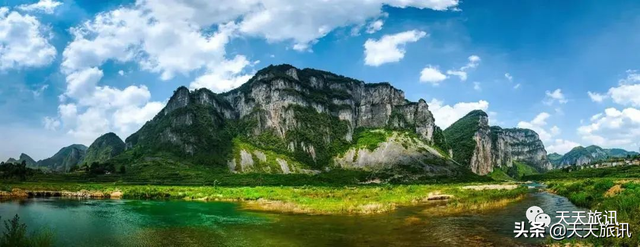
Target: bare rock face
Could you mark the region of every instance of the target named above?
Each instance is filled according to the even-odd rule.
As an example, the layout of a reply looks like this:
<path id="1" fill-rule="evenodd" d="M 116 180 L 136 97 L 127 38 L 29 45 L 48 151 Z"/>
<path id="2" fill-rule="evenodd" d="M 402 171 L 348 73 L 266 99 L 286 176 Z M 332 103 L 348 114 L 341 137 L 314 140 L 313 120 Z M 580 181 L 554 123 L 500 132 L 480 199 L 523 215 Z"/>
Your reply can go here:
<path id="1" fill-rule="evenodd" d="M 229 162 L 233 138 L 241 138 L 255 146 L 290 155 L 300 162 L 310 165 L 310 169 L 321 170 L 331 165 L 338 150 L 352 144 L 355 131 L 360 128 L 382 128 L 407 130 L 416 133 L 425 144 L 437 146 L 444 144 L 444 138 L 424 100 L 410 102 L 405 99 L 404 92 L 393 87 L 388 83 L 367 84 L 361 81 L 313 69 L 298 69 L 288 64 L 263 68 L 251 79 L 240 87 L 225 93 L 217 94 L 205 89 L 191 91 L 184 87 L 178 88 L 164 109 L 137 132 L 126 139 L 126 149 L 157 150 L 178 150 L 177 155 L 197 157 L 231 168 L 236 172 L 251 170 L 248 155 L 264 160 L 262 155 L 248 153 L 242 157 L 233 157 L 238 162 Z M 272 167 L 268 169 L 289 173 L 297 170 Z M 205 157 L 220 157 L 212 160 Z"/>
<path id="2" fill-rule="evenodd" d="M 334 158 L 335 165 L 342 168 L 351 169 L 376 170 L 380 170 L 405 167 L 411 167 L 425 171 L 424 173 L 434 176 L 437 175 L 455 175 L 460 169 L 459 165 L 449 160 L 432 147 L 426 144 L 420 139 L 414 138 L 402 133 L 394 132 L 386 141 L 379 143 L 375 149 L 371 149 L 364 147 L 355 147 L 350 149 L 343 154 Z"/>
<path id="3" fill-rule="evenodd" d="M 480 116 L 478 119 L 478 125 L 479 127 L 476 133 L 474 134 L 473 139 L 476 145 L 472 156 L 470 165 L 471 171 L 477 174 L 481 175 L 485 175 L 493 171 L 492 156 L 492 151 L 494 148 L 492 144 L 491 137 L 490 129 L 488 125 L 488 116 Z"/>
<path id="4" fill-rule="evenodd" d="M 503 129 L 497 126 L 489 127 L 487 114 L 479 110 L 471 112 L 462 118 L 445 130 L 445 136 L 453 147 L 453 156 L 455 160 L 462 164 L 468 164 L 472 172 L 481 175 L 485 175 L 493 171 L 493 167 L 511 167 L 515 161 L 523 162 L 541 171 L 548 170 L 552 168 L 550 163 L 547 158 L 547 153 L 536 132 L 528 129 Z"/>
<path id="5" fill-rule="evenodd" d="M 531 165 L 542 170 L 549 170 L 553 168 L 547 157 L 547 153 L 544 146 L 537 133 L 533 130 L 516 128 L 512 129 L 503 129 L 495 126 L 491 127 L 494 137 L 493 143 L 495 152 L 493 154 L 493 160 L 496 165 L 511 167 L 514 161 L 521 161 Z"/>

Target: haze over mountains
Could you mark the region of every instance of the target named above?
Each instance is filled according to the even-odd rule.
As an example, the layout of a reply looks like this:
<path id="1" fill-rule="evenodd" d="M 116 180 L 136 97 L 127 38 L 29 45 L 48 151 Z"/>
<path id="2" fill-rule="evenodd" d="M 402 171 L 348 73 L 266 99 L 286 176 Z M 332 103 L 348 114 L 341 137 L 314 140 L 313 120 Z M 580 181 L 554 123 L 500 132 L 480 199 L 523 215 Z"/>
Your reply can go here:
<path id="1" fill-rule="evenodd" d="M 367 83 L 328 72 L 311 69 L 298 69 L 287 64 L 264 68 L 239 88 L 220 94 L 204 89 L 190 91 L 185 87 L 179 87 L 164 108 L 151 120 L 124 141 L 112 132 L 98 138 L 88 147 L 76 144 L 63 148 L 52 157 L 36 162 L 23 153 L 19 161 L 25 160 L 29 166 L 45 167 L 53 171 L 66 172 L 77 166 L 102 162 L 113 162 L 139 169 L 148 169 L 158 163 L 184 164 L 214 168 L 216 172 L 245 173 L 318 173 L 340 168 L 372 171 L 383 170 L 432 176 L 456 176 L 471 172 L 484 176 L 497 168 L 513 167 L 515 162 L 523 163 L 539 171 L 545 171 L 553 168 L 551 164 L 567 164 L 575 158 L 568 154 L 560 158 L 552 153 L 547 159 L 547 151 L 534 130 L 489 126 L 487 114 L 481 110 L 472 111 L 443 131 L 435 124 L 435 120 L 425 101 L 412 102 L 405 99 L 404 92 L 386 83 Z M 602 150 L 605 155 L 627 154 L 619 150 Z"/>

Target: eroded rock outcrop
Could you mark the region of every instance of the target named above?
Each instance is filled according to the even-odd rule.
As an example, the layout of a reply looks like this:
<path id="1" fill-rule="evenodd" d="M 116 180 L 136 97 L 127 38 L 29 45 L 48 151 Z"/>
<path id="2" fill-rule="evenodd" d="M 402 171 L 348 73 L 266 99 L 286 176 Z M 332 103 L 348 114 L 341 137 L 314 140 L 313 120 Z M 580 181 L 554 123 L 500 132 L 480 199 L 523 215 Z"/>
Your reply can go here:
<path id="1" fill-rule="evenodd" d="M 523 162 L 541 171 L 547 170 L 551 169 L 551 165 L 547 158 L 547 153 L 543 144 L 534 130 L 514 128 L 512 129 L 504 129 L 496 126 L 490 127 L 488 121 L 488 117 L 486 113 L 480 110 L 476 110 L 471 112 L 453 124 L 444 131 L 446 139 L 452 144 L 454 159 L 462 164 L 468 164 L 471 170 L 476 174 L 485 175 L 493 171 L 493 167 L 509 167 L 513 166 L 515 161 Z"/>

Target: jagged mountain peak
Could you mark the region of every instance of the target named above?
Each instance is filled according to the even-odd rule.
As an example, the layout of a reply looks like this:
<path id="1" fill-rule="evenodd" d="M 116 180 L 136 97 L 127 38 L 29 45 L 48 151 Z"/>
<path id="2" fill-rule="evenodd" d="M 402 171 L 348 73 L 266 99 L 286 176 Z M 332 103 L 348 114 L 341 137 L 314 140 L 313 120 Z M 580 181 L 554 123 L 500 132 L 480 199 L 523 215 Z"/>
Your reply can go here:
<path id="1" fill-rule="evenodd" d="M 411 102 L 405 99 L 403 92 L 387 83 L 368 84 L 358 80 L 315 69 L 299 69 L 285 63 L 284 65 L 272 65 L 258 71 L 254 77 L 236 89 L 218 95 L 204 88 L 191 91 L 183 87 L 177 89 L 163 110 L 137 132 L 126 138 L 126 147 L 151 153 L 161 150 L 188 158 L 209 157 L 206 162 L 221 164 L 232 163 L 229 159 L 234 151 L 232 140 L 239 138 L 254 147 L 276 149 L 280 153 L 293 157 L 301 163 L 324 169 L 331 165 L 333 157 L 353 143 L 355 130 L 383 128 L 413 132 L 428 145 L 439 146 L 443 150 L 448 150 L 441 131 L 436 125 L 426 101 Z"/>

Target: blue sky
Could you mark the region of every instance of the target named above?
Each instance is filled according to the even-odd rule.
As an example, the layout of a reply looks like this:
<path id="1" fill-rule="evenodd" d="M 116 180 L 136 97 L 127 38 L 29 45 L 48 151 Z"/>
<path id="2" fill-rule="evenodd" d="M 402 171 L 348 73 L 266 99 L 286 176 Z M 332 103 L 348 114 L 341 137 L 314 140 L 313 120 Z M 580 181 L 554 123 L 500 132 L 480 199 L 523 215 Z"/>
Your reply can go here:
<path id="1" fill-rule="evenodd" d="M 229 90 L 247 80 L 256 71 L 270 64 L 288 63 L 300 68 L 310 67 L 325 70 L 370 82 L 386 81 L 403 90 L 410 100 L 425 99 L 436 117 L 437 124 L 444 128 L 472 109 L 482 109 L 488 112 L 492 124 L 508 127 L 524 127 L 537 130 L 549 151 L 563 153 L 577 145 L 597 145 L 638 150 L 640 139 L 640 71 L 640 33 L 640 3 L 636 1 L 505 1 L 410 0 L 338 1 L 249 0 L 241 5 L 237 1 L 173 0 L 141 1 L 0 0 L 0 135 L 4 142 L 0 146 L 0 161 L 26 152 L 38 160 L 50 156 L 63 146 L 75 143 L 89 144 L 101 134 L 112 131 L 124 139 L 157 113 L 178 86 L 207 87 L 217 92 Z"/>

